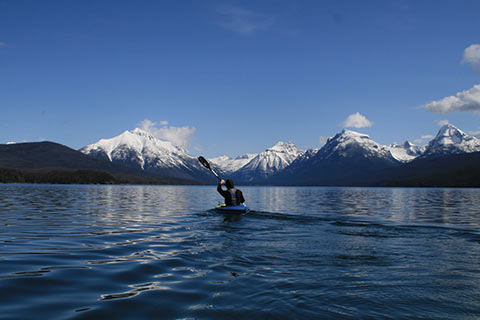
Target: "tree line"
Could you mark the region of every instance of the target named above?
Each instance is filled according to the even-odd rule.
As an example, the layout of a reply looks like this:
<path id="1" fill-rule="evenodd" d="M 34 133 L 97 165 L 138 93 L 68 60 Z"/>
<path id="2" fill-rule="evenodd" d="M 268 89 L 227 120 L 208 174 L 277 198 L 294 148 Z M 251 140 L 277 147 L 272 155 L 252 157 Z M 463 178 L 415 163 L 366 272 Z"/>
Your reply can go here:
<path id="1" fill-rule="evenodd" d="M 60 170 L 38 171 L 24 171 L 16 169 L 0 168 L 0 183 L 26 183 L 59 184 L 114 184 L 118 182 L 117 179 L 107 172 L 91 170 Z"/>

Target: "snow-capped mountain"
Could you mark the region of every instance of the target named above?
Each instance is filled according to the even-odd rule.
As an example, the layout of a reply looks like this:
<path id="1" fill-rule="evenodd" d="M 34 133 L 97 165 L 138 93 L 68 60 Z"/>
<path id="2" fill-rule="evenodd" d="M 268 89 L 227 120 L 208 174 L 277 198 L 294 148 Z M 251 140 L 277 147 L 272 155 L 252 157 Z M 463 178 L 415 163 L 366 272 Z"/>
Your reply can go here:
<path id="1" fill-rule="evenodd" d="M 389 148 L 372 140 L 368 135 L 348 130 L 343 130 L 342 132 L 329 139 L 325 145 L 321 149 L 317 155 L 324 159 L 334 158 L 338 157 L 343 158 L 349 158 L 358 155 L 360 152 L 364 158 L 378 158 L 387 159 L 390 161 L 395 160 L 390 152 Z"/>
<path id="2" fill-rule="evenodd" d="M 100 139 L 97 143 L 91 144 L 79 150 L 86 154 L 93 155 L 97 157 L 102 157 L 111 161 L 128 163 L 145 170 L 151 166 L 155 167 L 160 165 L 168 167 L 171 166 L 180 166 L 182 158 L 188 155 L 184 150 L 174 146 L 170 142 L 160 140 L 140 129 L 137 128 L 131 131 L 126 131 L 116 137 L 109 139 Z"/>
<path id="3" fill-rule="evenodd" d="M 265 179 L 290 165 L 297 157 L 304 152 L 298 148 L 293 144 L 280 141 L 272 147 L 267 149 L 256 156 L 246 164 L 233 174 L 234 179 L 244 182 L 251 182 L 255 180 Z"/>
<path id="4" fill-rule="evenodd" d="M 231 158 L 225 155 L 218 157 L 209 159 L 210 163 L 219 168 L 226 174 L 230 174 L 240 169 L 259 154 L 252 154 L 248 153 L 246 154 L 235 158 Z"/>
<path id="5" fill-rule="evenodd" d="M 452 154 L 468 153 L 480 151 L 480 139 L 469 135 L 451 124 L 442 126 L 435 138 L 428 144 L 422 156 L 422 157 L 437 156 Z"/>
<path id="6" fill-rule="evenodd" d="M 420 156 L 424 151 L 426 147 L 421 147 L 414 144 L 408 141 L 406 141 L 402 144 L 395 143 L 389 146 L 389 149 L 393 157 L 398 161 L 405 163 L 409 162 Z"/>
<path id="7" fill-rule="evenodd" d="M 378 143 L 372 140 L 368 135 L 348 130 L 343 130 L 342 132 L 329 139 L 325 145 L 319 150 L 310 150 L 296 160 L 289 166 L 271 178 L 266 182 L 277 184 L 299 184 L 348 185 L 360 184 L 369 176 L 386 169 L 392 168 L 400 164 L 392 155 L 389 148 Z"/>
<path id="8" fill-rule="evenodd" d="M 118 136 L 110 139 L 102 139 L 81 149 L 82 153 L 92 156 L 105 159 L 115 163 L 120 163 L 132 167 L 141 169 L 146 172 L 186 179 L 203 180 L 209 181 L 213 179 L 210 174 L 201 166 L 196 158 L 190 155 L 183 149 L 178 147 L 167 141 L 160 140 L 147 132 L 137 128 L 136 129 L 124 132 Z"/>

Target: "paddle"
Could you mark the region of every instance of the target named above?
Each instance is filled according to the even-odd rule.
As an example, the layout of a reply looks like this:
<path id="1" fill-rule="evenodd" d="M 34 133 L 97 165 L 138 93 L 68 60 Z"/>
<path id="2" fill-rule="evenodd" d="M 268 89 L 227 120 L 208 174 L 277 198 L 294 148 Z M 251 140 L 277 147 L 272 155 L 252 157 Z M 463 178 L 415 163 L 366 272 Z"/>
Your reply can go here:
<path id="1" fill-rule="evenodd" d="M 198 159 L 202 165 L 211 171 L 220 181 L 222 180 L 218 175 L 211 167 L 207 160 L 204 157 L 200 156 L 199 155 Z"/>

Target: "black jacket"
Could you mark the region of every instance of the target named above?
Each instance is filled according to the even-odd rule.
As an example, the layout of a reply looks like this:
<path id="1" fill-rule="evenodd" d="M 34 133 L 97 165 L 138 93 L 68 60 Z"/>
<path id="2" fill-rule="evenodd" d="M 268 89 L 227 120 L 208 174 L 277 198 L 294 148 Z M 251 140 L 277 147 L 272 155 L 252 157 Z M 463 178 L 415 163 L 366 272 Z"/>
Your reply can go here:
<path id="1" fill-rule="evenodd" d="M 226 190 L 223 190 L 221 184 L 219 184 L 217 188 L 217 191 L 223 196 L 225 200 L 225 204 L 228 206 L 232 206 L 239 205 L 244 202 L 245 202 L 245 200 L 241 191 L 235 188 L 230 189 Z M 236 199 L 235 203 L 233 203 L 232 198 L 232 194 L 234 194 Z"/>

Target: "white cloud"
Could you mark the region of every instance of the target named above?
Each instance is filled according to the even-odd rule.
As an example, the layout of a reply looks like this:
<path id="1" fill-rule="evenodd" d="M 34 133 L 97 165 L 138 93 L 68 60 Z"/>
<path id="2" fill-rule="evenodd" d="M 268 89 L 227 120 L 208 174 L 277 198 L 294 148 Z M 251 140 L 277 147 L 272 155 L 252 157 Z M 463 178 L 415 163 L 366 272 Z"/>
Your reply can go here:
<path id="1" fill-rule="evenodd" d="M 251 11 L 238 6 L 232 5 L 220 5 L 216 7 L 216 11 L 220 14 L 222 18 L 219 24 L 224 28 L 245 35 L 250 34 L 256 31 L 269 29 L 268 28 L 272 25 L 274 21 L 273 17 L 269 17 L 263 14 Z"/>
<path id="2" fill-rule="evenodd" d="M 364 116 L 358 112 L 348 116 L 346 120 L 340 126 L 347 127 L 362 128 L 367 127 L 371 127 L 374 123 L 370 121 Z"/>
<path id="3" fill-rule="evenodd" d="M 449 124 L 449 120 L 439 120 L 435 122 L 440 126 L 443 126 Z"/>
<path id="4" fill-rule="evenodd" d="M 158 123 L 162 126 L 157 128 L 157 123 L 152 121 L 148 119 L 146 119 L 141 122 L 138 125 L 141 129 L 146 131 L 158 138 L 164 140 L 170 141 L 174 145 L 183 148 L 187 148 L 190 144 L 192 140 L 192 137 L 196 129 L 195 127 L 191 127 L 185 126 L 181 127 L 169 126 L 167 121 L 161 121 Z"/>
<path id="5" fill-rule="evenodd" d="M 434 113 L 466 112 L 480 112 L 480 85 L 475 85 L 470 89 L 463 91 L 459 92 L 454 96 L 449 96 L 444 98 L 440 100 L 430 102 L 425 105 L 427 111 Z"/>
<path id="6" fill-rule="evenodd" d="M 137 126 L 139 126 L 139 128 L 148 132 L 150 132 L 150 129 L 156 125 L 156 123 L 148 119 L 144 119 L 144 120 L 140 122 Z"/>
<path id="7" fill-rule="evenodd" d="M 464 50 L 464 56 L 462 62 L 463 63 L 468 63 L 472 65 L 472 67 L 480 67 L 480 44 L 472 44 Z"/>

